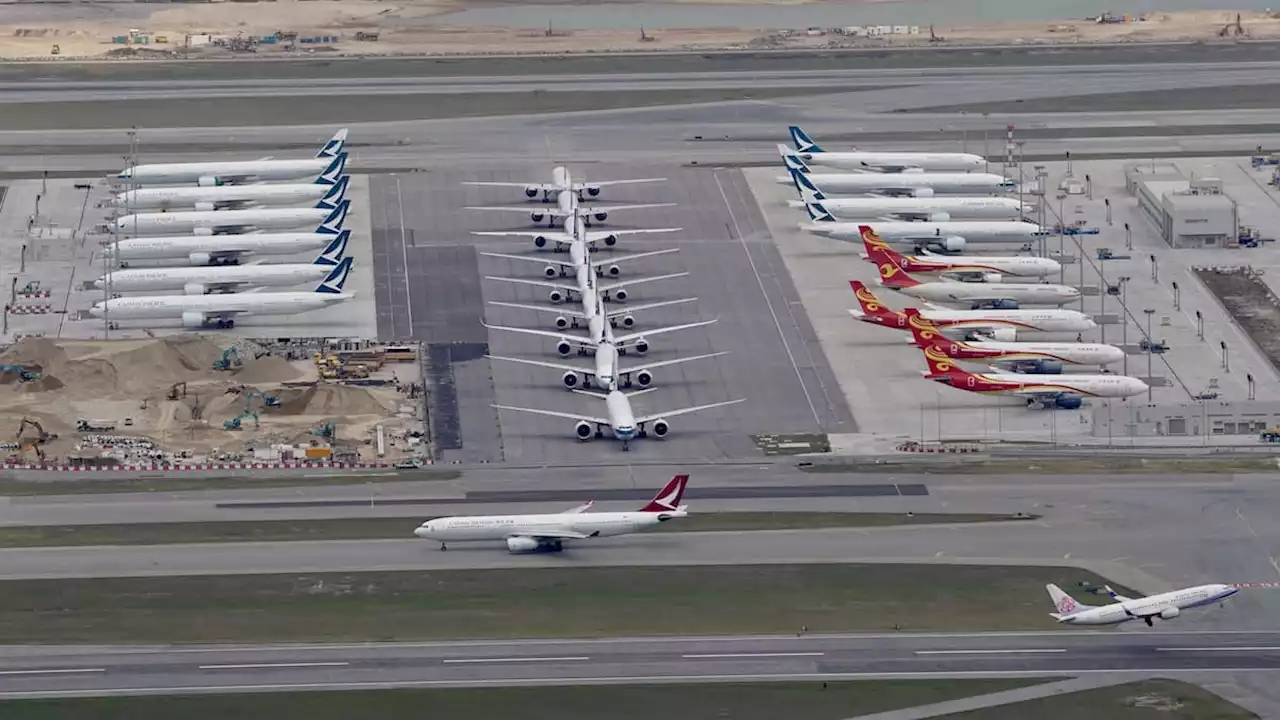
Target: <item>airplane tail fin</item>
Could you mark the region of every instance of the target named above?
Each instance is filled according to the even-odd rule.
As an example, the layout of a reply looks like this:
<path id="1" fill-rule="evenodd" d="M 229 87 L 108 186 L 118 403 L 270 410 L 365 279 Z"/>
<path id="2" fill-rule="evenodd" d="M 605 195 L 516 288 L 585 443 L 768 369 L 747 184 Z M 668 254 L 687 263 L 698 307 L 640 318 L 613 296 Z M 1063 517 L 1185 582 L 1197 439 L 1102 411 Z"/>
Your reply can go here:
<path id="1" fill-rule="evenodd" d="M 1065 617 L 1076 613 L 1082 610 L 1090 609 L 1092 606 L 1081 604 L 1065 592 L 1055 584 L 1050 583 L 1046 585 L 1046 589 L 1054 605 L 1056 612 L 1051 614 L 1057 619 L 1061 620 Z"/>
<path id="2" fill-rule="evenodd" d="M 808 174 L 811 170 L 802 157 L 793 153 L 783 153 L 782 158 L 785 166 L 789 173 L 795 173 Z"/>
<path id="3" fill-rule="evenodd" d="M 893 321 L 892 324 L 905 323 L 905 316 L 898 312 L 885 307 L 872 292 L 861 281 L 849 281 L 864 315 L 869 317 L 880 318 Z"/>
<path id="4" fill-rule="evenodd" d="M 345 253 L 350 237 L 351 231 L 349 230 L 342 230 L 322 251 L 313 262 L 313 264 L 334 266 L 340 264 L 345 257 Z"/>
<path id="5" fill-rule="evenodd" d="M 648 504 L 641 508 L 641 512 L 676 512 L 682 509 L 680 503 L 688 483 L 689 475 L 681 474 L 673 477 L 654 497 Z"/>
<path id="6" fill-rule="evenodd" d="M 911 332 L 915 346 L 922 349 L 932 346 L 939 347 L 941 342 L 952 343 L 962 347 L 965 345 L 962 341 L 954 341 L 944 337 L 937 325 L 923 316 L 917 308 L 906 308 L 902 311 L 907 320 L 907 325 Z"/>
<path id="7" fill-rule="evenodd" d="M 343 287 L 349 276 L 353 262 L 353 258 L 347 257 L 334 266 L 333 268 L 323 281 L 316 287 L 315 292 L 333 294 L 339 294 L 343 292 Z"/>
<path id="8" fill-rule="evenodd" d="M 792 169 L 792 177 L 802 197 L 807 201 L 811 199 L 816 202 L 820 202 L 827 199 L 824 193 L 814 185 L 811 179 L 806 174 Z"/>
<path id="9" fill-rule="evenodd" d="M 879 247 L 889 251 L 889 257 L 896 260 L 902 256 L 895 251 L 878 235 L 871 226 L 865 225 L 859 225 L 859 231 L 869 258 L 872 247 Z"/>
<path id="10" fill-rule="evenodd" d="M 555 166 L 552 172 L 552 185 L 560 190 L 572 190 L 572 178 L 569 169 L 565 166 Z"/>
<path id="11" fill-rule="evenodd" d="M 972 374 L 957 367 L 952 359 L 934 342 L 923 348 L 924 357 L 929 369 L 925 375 L 928 379 L 945 380 L 943 379 L 962 380 L 972 377 Z M 960 383 L 958 386 L 963 387 Z"/>
<path id="12" fill-rule="evenodd" d="M 902 270 L 891 255 L 893 251 L 884 246 L 866 244 L 870 261 L 877 266 L 880 276 L 880 281 L 883 286 L 895 289 L 904 289 L 917 286 L 921 283 Z"/>
<path id="13" fill-rule="evenodd" d="M 793 125 L 789 127 L 789 131 L 793 144 L 798 152 L 805 153 L 820 153 L 825 151 L 815 142 L 798 126 Z"/>
<path id="14" fill-rule="evenodd" d="M 340 178 L 338 182 L 330 186 L 324 197 L 319 200 L 314 207 L 318 209 L 326 209 L 330 210 L 334 209 L 345 199 L 345 195 L 349 182 L 349 176 L 345 175 Z"/>
<path id="15" fill-rule="evenodd" d="M 348 132 L 347 128 L 343 128 L 336 133 L 322 148 L 315 157 L 336 157 L 343 153 Z"/>
<path id="16" fill-rule="evenodd" d="M 335 185 L 346 175 L 345 168 L 348 156 L 344 151 L 338 155 L 334 156 L 326 168 L 315 180 L 315 184 L 328 185 Z"/>
<path id="17" fill-rule="evenodd" d="M 801 187 L 801 194 L 804 201 L 806 210 L 813 221 L 818 222 L 836 222 L 835 217 L 824 205 L 821 200 L 815 198 Z"/>
<path id="18" fill-rule="evenodd" d="M 350 199 L 343 199 L 337 205 L 321 223 L 316 227 L 316 232 L 322 234 L 340 235 L 343 229 L 343 226 L 350 207 Z"/>

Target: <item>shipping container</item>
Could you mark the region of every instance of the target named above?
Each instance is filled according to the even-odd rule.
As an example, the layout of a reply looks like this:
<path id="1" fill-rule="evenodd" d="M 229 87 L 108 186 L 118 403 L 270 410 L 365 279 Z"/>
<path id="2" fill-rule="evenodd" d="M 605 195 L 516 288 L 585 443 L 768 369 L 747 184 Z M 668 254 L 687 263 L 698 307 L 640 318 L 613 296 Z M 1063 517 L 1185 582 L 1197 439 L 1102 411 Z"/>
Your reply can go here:
<path id="1" fill-rule="evenodd" d="M 331 449 L 327 447 L 310 447 L 306 449 L 306 459 L 328 459 L 331 455 Z"/>

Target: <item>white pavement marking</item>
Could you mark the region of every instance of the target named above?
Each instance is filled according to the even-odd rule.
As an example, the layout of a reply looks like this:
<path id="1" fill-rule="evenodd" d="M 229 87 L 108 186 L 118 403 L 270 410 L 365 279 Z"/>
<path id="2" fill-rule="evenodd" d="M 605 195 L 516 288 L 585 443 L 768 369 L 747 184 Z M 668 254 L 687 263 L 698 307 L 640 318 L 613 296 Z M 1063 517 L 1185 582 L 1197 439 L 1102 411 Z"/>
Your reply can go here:
<path id="1" fill-rule="evenodd" d="M 447 664 L 503 663 L 538 662 L 559 662 L 586 661 L 590 659 L 588 656 L 566 656 L 562 657 L 528 657 L 506 658 L 477 658 L 455 659 L 446 659 L 441 662 Z"/>
<path id="2" fill-rule="evenodd" d="M 972 650 L 924 650 L 915 652 L 916 655 L 950 655 L 973 654 L 1030 654 L 1063 653 L 1068 651 L 1065 649 L 976 649 Z"/>
<path id="3" fill-rule="evenodd" d="M 265 663 L 201 665 L 197 667 L 202 670 L 233 669 L 269 669 L 292 668 L 337 667 L 349 666 L 350 662 L 334 661 L 332 662 L 307 662 L 285 663 Z"/>
<path id="4" fill-rule="evenodd" d="M 1156 648 L 1156 652 L 1274 652 L 1280 652 L 1280 647 L 1184 647 Z"/>
<path id="5" fill-rule="evenodd" d="M 712 654 L 687 654 L 680 656 L 685 659 L 724 659 L 747 658 L 771 658 L 794 657 L 818 657 L 826 655 L 822 652 L 780 652 L 778 653 L 734 653 Z"/>
<path id="6" fill-rule="evenodd" d="M 751 268 L 761 290 L 782 343 L 794 370 L 815 421 L 816 429 L 822 432 L 822 423 L 813 401 L 790 346 L 786 338 L 771 299 L 766 290 L 748 246 L 719 177 L 717 173 L 712 173 L 715 181 L 733 225 L 734 231 L 745 252 Z"/>
<path id="7" fill-rule="evenodd" d="M 0 676 L 38 675 L 45 674 L 71 674 L 94 673 L 106 673 L 106 668 L 60 668 L 56 669 L 39 669 L 17 670 L 8 670 L 0 671 Z"/>
<path id="8" fill-rule="evenodd" d="M 1280 565 L 1275 556 L 1263 549 L 1263 543 L 1261 538 L 1244 515 L 1241 509 L 1237 506 L 1236 511 L 1236 515 L 1253 538 L 1266 555 L 1273 569 L 1280 575 Z"/>
<path id="9" fill-rule="evenodd" d="M 407 242 L 403 209 L 403 203 L 400 178 L 397 174 L 396 183 L 399 217 L 402 251 L 403 270 L 406 286 L 405 290 L 406 296 L 406 310 L 409 324 L 407 338 L 412 337 L 413 327 L 411 291 L 407 258 Z"/>

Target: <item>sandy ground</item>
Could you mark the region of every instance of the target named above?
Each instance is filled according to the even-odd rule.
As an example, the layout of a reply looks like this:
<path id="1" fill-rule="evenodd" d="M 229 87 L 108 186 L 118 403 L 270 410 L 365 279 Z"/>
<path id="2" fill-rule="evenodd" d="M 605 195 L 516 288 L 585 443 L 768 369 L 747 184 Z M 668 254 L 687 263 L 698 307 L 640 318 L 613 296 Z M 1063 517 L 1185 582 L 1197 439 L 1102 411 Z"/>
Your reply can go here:
<path id="1" fill-rule="evenodd" d="M 180 5 L 147 13 L 148 6 L 125 4 L 120 11 L 93 12 L 71 19 L 53 11 L 46 17 L 26 6 L 20 24 L 0 25 L 0 58 L 49 58 L 53 44 L 59 45 L 61 58 L 99 57 L 122 48 L 109 40 L 133 27 L 168 38 L 168 43 L 150 45 L 151 50 L 181 51 L 187 33 L 262 36 L 285 27 L 304 35 L 333 34 L 343 38 L 335 47 L 309 52 L 335 52 L 345 55 L 529 53 L 561 53 L 606 51 L 834 47 L 875 47 L 879 46 L 1144 42 L 1218 39 L 1223 28 L 1236 19 L 1233 12 L 1152 13 L 1139 21 L 1102 25 L 1085 21 L 1030 22 L 933 28 L 941 40 L 931 42 L 929 35 L 858 38 L 835 35 L 813 37 L 763 33 L 756 29 L 690 30 L 650 29 L 648 41 L 633 31 L 577 31 L 554 34 L 509 29 L 440 27 L 429 24 L 432 16 L 459 9 L 463 0 L 423 0 L 400 4 L 359 0 L 311 0 L 305 3 L 282 0 L 278 2 Z M 1244 13 L 1241 18 L 1246 37 L 1253 39 L 1280 39 L 1280 14 Z M 358 42 L 353 35 L 359 30 L 380 32 L 379 42 Z M 283 54 L 281 48 L 264 46 L 258 55 Z M 195 51 L 196 56 L 216 55 L 224 51 L 207 48 Z M 797 0 L 778 0 L 775 4 L 788 4 Z"/>

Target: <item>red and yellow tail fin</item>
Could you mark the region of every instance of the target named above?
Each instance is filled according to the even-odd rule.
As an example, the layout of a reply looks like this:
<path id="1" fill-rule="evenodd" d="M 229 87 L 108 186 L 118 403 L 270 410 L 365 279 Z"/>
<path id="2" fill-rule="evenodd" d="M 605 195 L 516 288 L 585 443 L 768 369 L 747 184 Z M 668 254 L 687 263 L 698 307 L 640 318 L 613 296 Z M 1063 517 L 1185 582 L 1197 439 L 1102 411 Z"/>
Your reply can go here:
<path id="1" fill-rule="evenodd" d="M 924 357 L 929 369 L 927 377 L 935 379 L 951 378 L 962 379 L 970 376 L 971 374 L 959 368 L 943 349 L 932 343 L 923 348 Z"/>
<path id="2" fill-rule="evenodd" d="M 905 317 L 900 313 L 884 306 L 881 302 L 864 283 L 854 280 L 850 284 L 864 314 L 869 318 L 878 318 L 886 321 L 891 325 L 905 326 Z"/>
<path id="3" fill-rule="evenodd" d="M 957 342 L 945 337 L 938 326 L 930 320 L 922 315 L 917 308 L 905 308 L 903 313 L 907 319 L 907 325 L 912 334 L 916 346 L 923 349 L 933 345 L 945 342 Z"/>
<path id="4" fill-rule="evenodd" d="M 903 270 L 897 261 L 900 257 L 895 258 L 896 253 L 886 246 L 867 245 L 869 260 L 876 265 L 880 275 L 881 284 L 887 287 L 898 289 L 909 288 L 921 284 Z"/>

